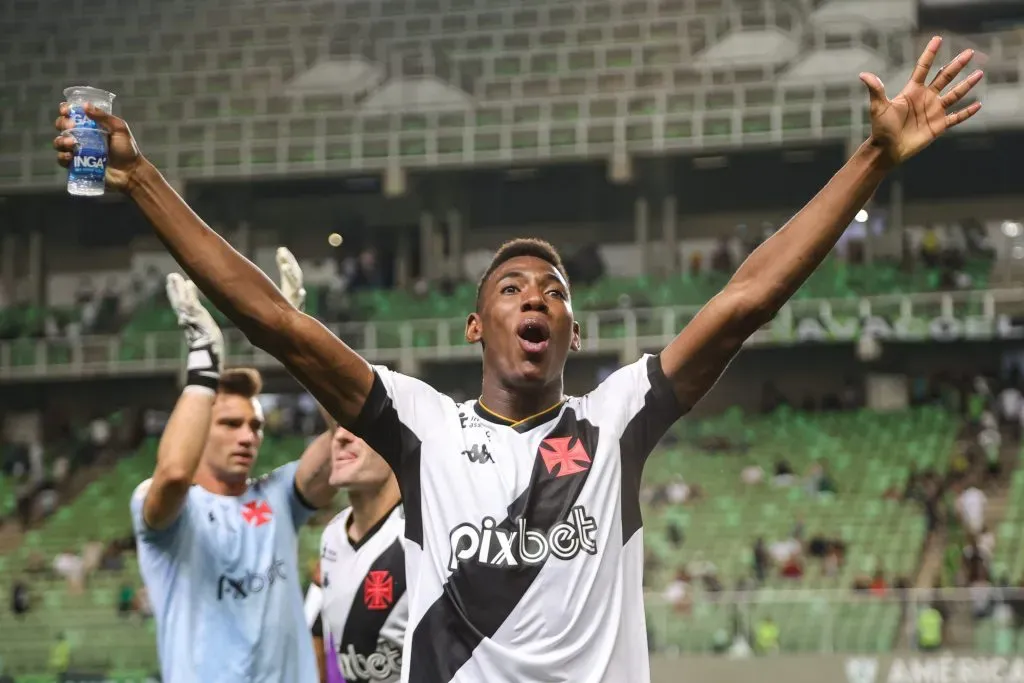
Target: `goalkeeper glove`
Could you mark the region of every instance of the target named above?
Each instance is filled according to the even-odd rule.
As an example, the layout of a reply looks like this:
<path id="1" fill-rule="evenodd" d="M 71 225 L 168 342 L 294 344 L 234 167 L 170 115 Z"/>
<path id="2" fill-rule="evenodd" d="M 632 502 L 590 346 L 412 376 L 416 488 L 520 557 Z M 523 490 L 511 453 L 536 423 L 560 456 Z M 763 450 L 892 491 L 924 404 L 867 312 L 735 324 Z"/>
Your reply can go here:
<path id="1" fill-rule="evenodd" d="M 187 281 L 179 274 L 173 273 L 167 276 L 166 292 L 177 317 L 178 324 L 184 331 L 188 346 L 187 376 L 186 385 L 202 387 L 216 391 L 219 383 L 223 359 L 223 335 L 210 313 L 200 303 L 197 289 L 193 282 Z"/>
<path id="2" fill-rule="evenodd" d="M 306 291 L 303 286 L 303 273 L 294 255 L 285 247 L 278 247 L 276 254 L 276 259 L 280 275 L 280 289 L 289 303 L 299 310 L 304 310 Z"/>

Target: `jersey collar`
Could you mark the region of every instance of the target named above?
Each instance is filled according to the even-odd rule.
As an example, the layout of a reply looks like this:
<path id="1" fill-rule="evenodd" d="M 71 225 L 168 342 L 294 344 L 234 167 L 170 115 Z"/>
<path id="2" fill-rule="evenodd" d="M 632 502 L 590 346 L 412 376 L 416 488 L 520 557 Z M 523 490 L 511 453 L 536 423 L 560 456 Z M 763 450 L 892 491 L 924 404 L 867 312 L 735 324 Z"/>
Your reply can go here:
<path id="1" fill-rule="evenodd" d="M 349 543 L 353 550 L 358 550 L 370 540 L 385 524 L 390 518 L 394 512 L 403 502 L 400 500 L 368 530 L 359 541 L 353 541 L 349 535 L 349 528 L 352 522 L 352 514 L 346 519 L 344 527 L 345 539 Z"/>
<path id="2" fill-rule="evenodd" d="M 538 413 L 517 421 L 497 414 L 487 409 L 479 399 L 474 404 L 474 412 L 482 419 L 491 423 L 509 427 L 520 433 L 525 433 L 544 423 L 548 422 L 559 414 L 561 408 L 565 403 L 565 398 L 554 405 Z"/>

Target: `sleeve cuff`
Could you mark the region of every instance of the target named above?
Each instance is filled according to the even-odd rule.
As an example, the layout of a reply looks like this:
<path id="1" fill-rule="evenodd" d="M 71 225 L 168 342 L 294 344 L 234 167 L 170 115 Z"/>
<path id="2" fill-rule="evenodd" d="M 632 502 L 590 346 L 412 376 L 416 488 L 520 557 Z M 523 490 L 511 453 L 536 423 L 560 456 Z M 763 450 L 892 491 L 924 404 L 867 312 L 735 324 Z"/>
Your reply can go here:
<path id="1" fill-rule="evenodd" d="M 648 358 L 647 373 L 652 388 L 652 392 L 658 403 L 666 413 L 672 415 L 677 419 L 686 414 L 692 406 L 683 406 L 676 395 L 674 386 L 663 370 L 659 355 L 653 355 Z"/>
<path id="2" fill-rule="evenodd" d="M 319 509 L 308 501 L 299 489 L 297 479 L 293 479 L 293 494 L 298 502 L 309 511 L 313 512 L 317 512 Z"/>

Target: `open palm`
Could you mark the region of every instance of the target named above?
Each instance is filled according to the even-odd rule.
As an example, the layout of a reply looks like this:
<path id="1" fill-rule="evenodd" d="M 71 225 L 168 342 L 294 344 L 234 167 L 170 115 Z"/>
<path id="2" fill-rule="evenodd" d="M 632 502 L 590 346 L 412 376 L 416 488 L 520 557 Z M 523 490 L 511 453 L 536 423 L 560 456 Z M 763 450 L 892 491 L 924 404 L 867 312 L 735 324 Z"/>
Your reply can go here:
<path id="1" fill-rule="evenodd" d="M 975 103 L 954 113 L 947 113 L 950 108 L 964 98 L 984 76 L 980 70 L 973 73 L 954 88 L 943 94 L 943 90 L 954 80 L 974 56 L 974 50 L 964 50 L 950 64 L 940 70 L 930 84 L 924 84 L 942 41 L 940 37 L 933 37 L 917 63 L 910 79 L 902 91 L 891 100 L 887 98 L 882 82 L 876 75 L 864 73 L 860 77 L 869 90 L 872 142 L 883 149 L 892 163 L 901 163 L 919 153 L 947 130 L 967 120 L 981 109 L 981 103 Z"/>

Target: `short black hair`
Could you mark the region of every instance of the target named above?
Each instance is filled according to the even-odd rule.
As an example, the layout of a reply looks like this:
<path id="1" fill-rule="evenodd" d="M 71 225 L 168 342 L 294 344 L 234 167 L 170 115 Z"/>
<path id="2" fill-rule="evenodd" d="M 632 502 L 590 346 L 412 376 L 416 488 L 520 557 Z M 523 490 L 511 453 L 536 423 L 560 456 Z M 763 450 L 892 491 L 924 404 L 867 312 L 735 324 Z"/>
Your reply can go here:
<path id="1" fill-rule="evenodd" d="M 555 268 L 568 284 L 569 278 L 559 253 L 555 247 L 547 241 L 535 238 L 518 238 L 506 242 L 496 251 L 490 263 L 479 280 L 476 295 L 476 308 L 479 312 L 483 287 L 492 274 L 504 263 L 514 258 L 525 256 L 535 257 L 548 263 Z"/>

